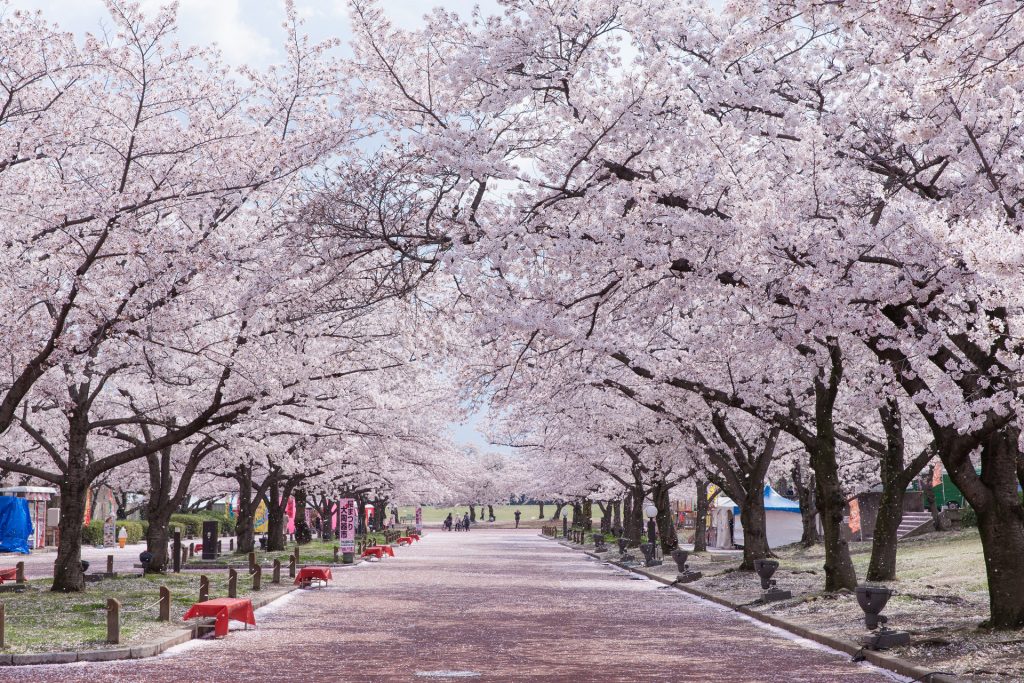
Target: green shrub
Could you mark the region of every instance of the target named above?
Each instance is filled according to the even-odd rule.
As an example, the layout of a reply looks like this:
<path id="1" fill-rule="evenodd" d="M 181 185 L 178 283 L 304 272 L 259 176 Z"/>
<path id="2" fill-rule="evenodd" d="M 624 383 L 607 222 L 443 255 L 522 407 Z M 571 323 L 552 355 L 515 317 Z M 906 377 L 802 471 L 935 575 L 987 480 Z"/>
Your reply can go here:
<path id="1" fill-rule="evenodd" d="M 170 526 L 172 533 L 175 528 L 180 529 L 183 535 L 201 536 L 203 522 L 212 520 L 218 522 L 218 535 L 233 535 L 235 522 L 225 514 L 220 514 L 212 512 L 200 512 L 202 513 L 185 514 L 181 513 L 172 515 L 170 519 Z"/>
<path id="2" fill-rule="evenodd" d="M 973 508 L 969 506 L 965 506 L 961 511 L 961 523 L 964 528 L 974 527 L 978 527 L 977 515 Z"/>
<path id="3" fill-rule="evenodd" d="M 148 522 L 135 520 L 117 520 L 115 523 L 115 541 L 121 527 L 125 528 L 127 532 L 127 541 L 129 544 L 138 543 L 144 540 L 146 532 L 148 529 Z M 94 520 L 83 527 L 83 545 L 101 545 L 103 542 L 103 520 Z"/>

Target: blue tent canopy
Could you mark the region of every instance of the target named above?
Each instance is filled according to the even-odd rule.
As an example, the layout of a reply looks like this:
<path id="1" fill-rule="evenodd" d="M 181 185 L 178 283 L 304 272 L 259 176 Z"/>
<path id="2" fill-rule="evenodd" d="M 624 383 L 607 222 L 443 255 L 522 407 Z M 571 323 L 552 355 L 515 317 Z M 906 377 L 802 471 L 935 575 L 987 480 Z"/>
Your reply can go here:
<path id="1" fill-rule="evenodd" d="M 800 507 L 798 502 L 788 499 L 780 495 L 769 486 L 765 486 L 764 493 L 764 507 L 766 511 L 779 511 L 800 513 Z M 734 514 L 739 516 L 740 512 L 739 506 L 734 506 Z"/>
<path id="2" fill-rule="evenodd" d="M 0 496 L 0 552 L 15 552 L 29 554 L 28 539 L 33 535 L 33 527 L 27 499 L 8 496 Z"/>

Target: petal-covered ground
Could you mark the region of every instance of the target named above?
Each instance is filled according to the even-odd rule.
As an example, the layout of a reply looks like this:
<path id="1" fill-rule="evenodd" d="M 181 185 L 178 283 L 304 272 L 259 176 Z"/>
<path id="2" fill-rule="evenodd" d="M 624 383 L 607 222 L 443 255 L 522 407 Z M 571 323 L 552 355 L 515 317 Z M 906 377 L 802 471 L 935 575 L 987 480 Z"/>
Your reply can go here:
<path id="1" fill-rule="evenodd" d="M 763 627 L 722 608 L 628 574 L 542 538 L 531 530 L 479 530 L 468 533 L 430 532 L 421 543 L 397 550 L 397 557 L 334 572 L 336 582 L 328 589 L 297 592 L 258 612 L 256 630 L 235 630 L 221 641 L 194 641 L 155 658 L 131 662 L 0 668 L 0 681 L 164 682 L 201 681 L 253 683 L 257 681 L 427 681 L 431 680 L 767 682 L 866 683 L 896 679 L 876 669 L 848 662 L 848 658 Z"/>

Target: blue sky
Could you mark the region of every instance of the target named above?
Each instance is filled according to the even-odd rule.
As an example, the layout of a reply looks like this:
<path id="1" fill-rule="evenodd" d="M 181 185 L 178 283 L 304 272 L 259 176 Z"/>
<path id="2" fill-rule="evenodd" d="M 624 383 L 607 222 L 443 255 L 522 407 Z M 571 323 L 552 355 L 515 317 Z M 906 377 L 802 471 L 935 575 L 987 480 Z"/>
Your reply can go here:
<path id="1" fill-rule="evenodd" d="M 245 63 L 263 65 L 277 60 L 284 9 L 284 0 L 179 0 L 180 37 L 183 43 L 206 45 L 217 42 L 227 60 L 236 64 Z M 8 0 L 12 8 L 43 10 L 46 17 L 66 29 L 79 33 L 87 31 L 98 32 L 104 23 L 110 24 L 103 0 Z M 347 39 L 349 32 L 345 0 L 296 0 L 296 6 L 311 36 L 322 39 L 331 36 Z M 494 0 L 445 0 L 437 2 L 430 0 L 385 0 L 382 5 L 396 25 L 412 28 L 418 25 L 424 15 L 437 5 L 467 16 L 477 4 L 485 11 L 492 11 L 498 7 Z M 166 0 L 140 0 L 142 9 L 152 11 L 166 4 Z"/>

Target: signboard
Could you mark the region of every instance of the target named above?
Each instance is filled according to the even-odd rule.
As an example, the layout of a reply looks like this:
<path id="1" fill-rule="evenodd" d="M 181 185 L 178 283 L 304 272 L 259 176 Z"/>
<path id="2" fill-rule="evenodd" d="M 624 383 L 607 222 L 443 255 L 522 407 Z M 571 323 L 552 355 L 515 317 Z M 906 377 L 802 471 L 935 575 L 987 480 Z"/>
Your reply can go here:
<path id="1" fill-rule="evenodd" d="M 339 503 L 338 515 L 339 544 L 341 552 L 355 553 L 355 543 L 357 510 L 355 500 L 350 499 L 341 499 Z"/>
<path id="2" fill-rule="evenodd" d="M 115 530 L 115 526 L 114 521 L 110 518 L 108 518 L 103 525 L 103 545 L 106 547 L 116 545 Z"/>
<path id="3" fill-rule="evenodd" d="M 203 521 L 202 532 L 203 543 L 202 558 L 205 560 L 211 560 L 216 559 L 217 555 L 218 527 L 218 521 Z"/>
<path id="4" fill-rule="evenodd" d="M 268 510 L 265 502 L 261 501 L 257 507 L 254 516 L 254 531 L 257 533 L 268 533 L 269 529 L 268 518 Z"/>
<path id="5" fill-rule="evenodd" d="M 415 510 L 415 525 L 417 532 L 422 532 L 422 507 L 417 506 Z"/>

